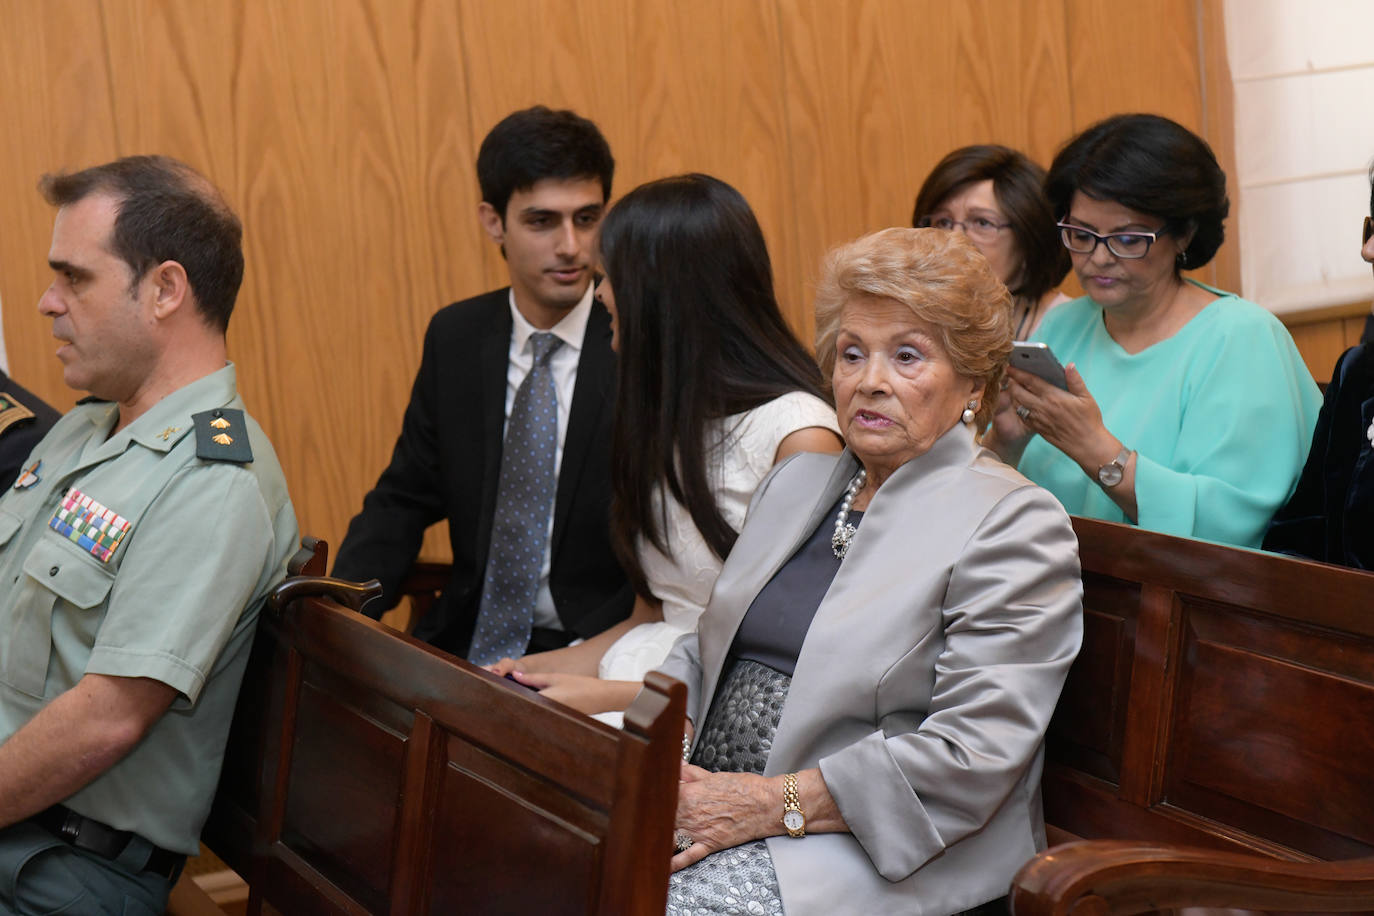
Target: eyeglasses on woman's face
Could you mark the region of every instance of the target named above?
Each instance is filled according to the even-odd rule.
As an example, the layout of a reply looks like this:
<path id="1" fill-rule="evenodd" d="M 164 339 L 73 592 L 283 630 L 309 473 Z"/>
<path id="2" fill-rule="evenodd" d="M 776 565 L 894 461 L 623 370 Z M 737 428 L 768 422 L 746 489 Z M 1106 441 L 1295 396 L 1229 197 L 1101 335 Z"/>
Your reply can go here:
<path id="1" fill-rule="evenodd" d="M 1163 228 L 1152 232 L 1126 232 L 1103 234 L 1066 222 L 1057 222 L 1057 226 L 1060 230 L 1062 243 L 1071 252 L 1091 255 L 1099 243 L 1105 243 L 1109 251 L 1115 256 L 1122 259 L 1140 259 L 1147 255 L 1151 246 L 1164 232 Z"/>
<path id="2" fill-rule="evenodd" d="M 965 220 L 955 220 L 950 215 L 936 214 L 924 217 L 918 223 L 919 228 L 935 228 L 946 231 L 952 231 L 957 228 L 962 230 L 973 242 L 993 243 L 1000 232 L 1010 227 L 1011 223 L 1000 223 L 986 215 L 971 215 Z"/>

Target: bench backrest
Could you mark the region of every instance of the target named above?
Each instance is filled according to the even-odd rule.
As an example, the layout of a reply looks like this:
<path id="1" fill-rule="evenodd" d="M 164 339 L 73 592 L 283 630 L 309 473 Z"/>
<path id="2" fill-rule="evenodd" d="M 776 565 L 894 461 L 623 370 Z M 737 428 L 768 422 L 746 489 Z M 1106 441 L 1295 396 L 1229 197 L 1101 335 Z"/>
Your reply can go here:
<path id="1" fill-rule="evenodd" d="M 298 582 L 277 611 L 265 613 L 245 685 L 214 813 L 204 841 L 250 882 L 250 913 L 266 902 L 283 913 L 662 913 L 665 902 L 686 689 L 667 678 L 653 677 L 627 713 L 625 730 L 618 732 L 378 624 L 325 598 L 301 596 L 311 588 Z M 296 564 L 304 573 L 323 569 L 317 564 Z"/>
<path id="2" fill-rule="evenodd" d="M 1353 859 L 1374 853 L 1374 574 L 1152 533 L 1099 521 L 1073 519 L 1081 544 L 1085 592 L 1085 643 L 1066 686 L 1049 735 L 1044 786 L 1046 819 L 1060 840 L 1068 836 L 1161 841 L 1267 854 L 1289 859 Z"/>

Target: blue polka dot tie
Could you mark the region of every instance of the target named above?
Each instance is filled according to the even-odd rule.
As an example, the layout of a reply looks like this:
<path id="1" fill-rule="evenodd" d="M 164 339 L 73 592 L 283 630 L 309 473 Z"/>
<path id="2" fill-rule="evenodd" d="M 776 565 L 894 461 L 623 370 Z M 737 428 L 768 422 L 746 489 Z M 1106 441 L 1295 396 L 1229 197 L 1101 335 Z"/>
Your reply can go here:
<path id="1" fill-rule="evenodd" d="M 543 332 L 532 334 L 533 365 L 517 391 L 506 427 L 494 519 L 478 617 L 468 657 L 476 665 L 490 664 L 506 656 L 517 658 L 524 654 L 530 638 L 538 584 L 556 486 L 554 463 L 557 433 L 557 409 L 555 387 L 548 359 L 563 342 L 551 333 Z"/>

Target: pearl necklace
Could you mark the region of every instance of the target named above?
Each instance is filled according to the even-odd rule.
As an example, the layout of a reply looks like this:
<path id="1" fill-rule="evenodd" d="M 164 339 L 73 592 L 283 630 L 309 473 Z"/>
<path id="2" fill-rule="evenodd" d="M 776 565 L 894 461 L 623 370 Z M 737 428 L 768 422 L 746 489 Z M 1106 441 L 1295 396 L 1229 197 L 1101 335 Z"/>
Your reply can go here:
<path id="1" fill-rule="evenodd" d="M 861 467 L 851 481 L 841 502 L 835 523 L 835 528 L 831 543 L 833 552 L 837 559 L 842 560 L 846 557 L 850 544 L 856 533 L 856 527 L 847 523 L 853 502 L 866 483 L 866 471 Z"/>

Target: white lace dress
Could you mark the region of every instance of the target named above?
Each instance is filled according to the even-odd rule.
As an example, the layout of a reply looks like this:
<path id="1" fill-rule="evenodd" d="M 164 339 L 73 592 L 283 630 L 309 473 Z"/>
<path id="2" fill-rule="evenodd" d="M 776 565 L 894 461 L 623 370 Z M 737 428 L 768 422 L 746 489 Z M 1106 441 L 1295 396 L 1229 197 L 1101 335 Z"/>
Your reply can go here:
<path id="1" fill-rule="evenodd" d="M 676 638 L 695 629 L 697 619 L 707 603 L 723 562 L 708 546 L 682 504 L 670 498 L 667 509 L 666 553 L 641 538 L 638 554 L 651 590 L 662 603 L 664 621 L 640 625 L 629 631 L 608 649 L 600 662 L 599 677 L 616 680 L 639 680 L 664 661 Z M 778 446 L 790 433 L 812 426 L 839 432 L 834 410 L 817 397 L 800 391 L 788 393 L 753 409 L 719 421 L 708 469 L 718 508 L 727 523 L 739 531 L 754 490 L 772 468 Z M 597 716 L 619 726 L 620 713 Z M 661 501 L 666 493 L 660 485 L 656 496 Z"/>

